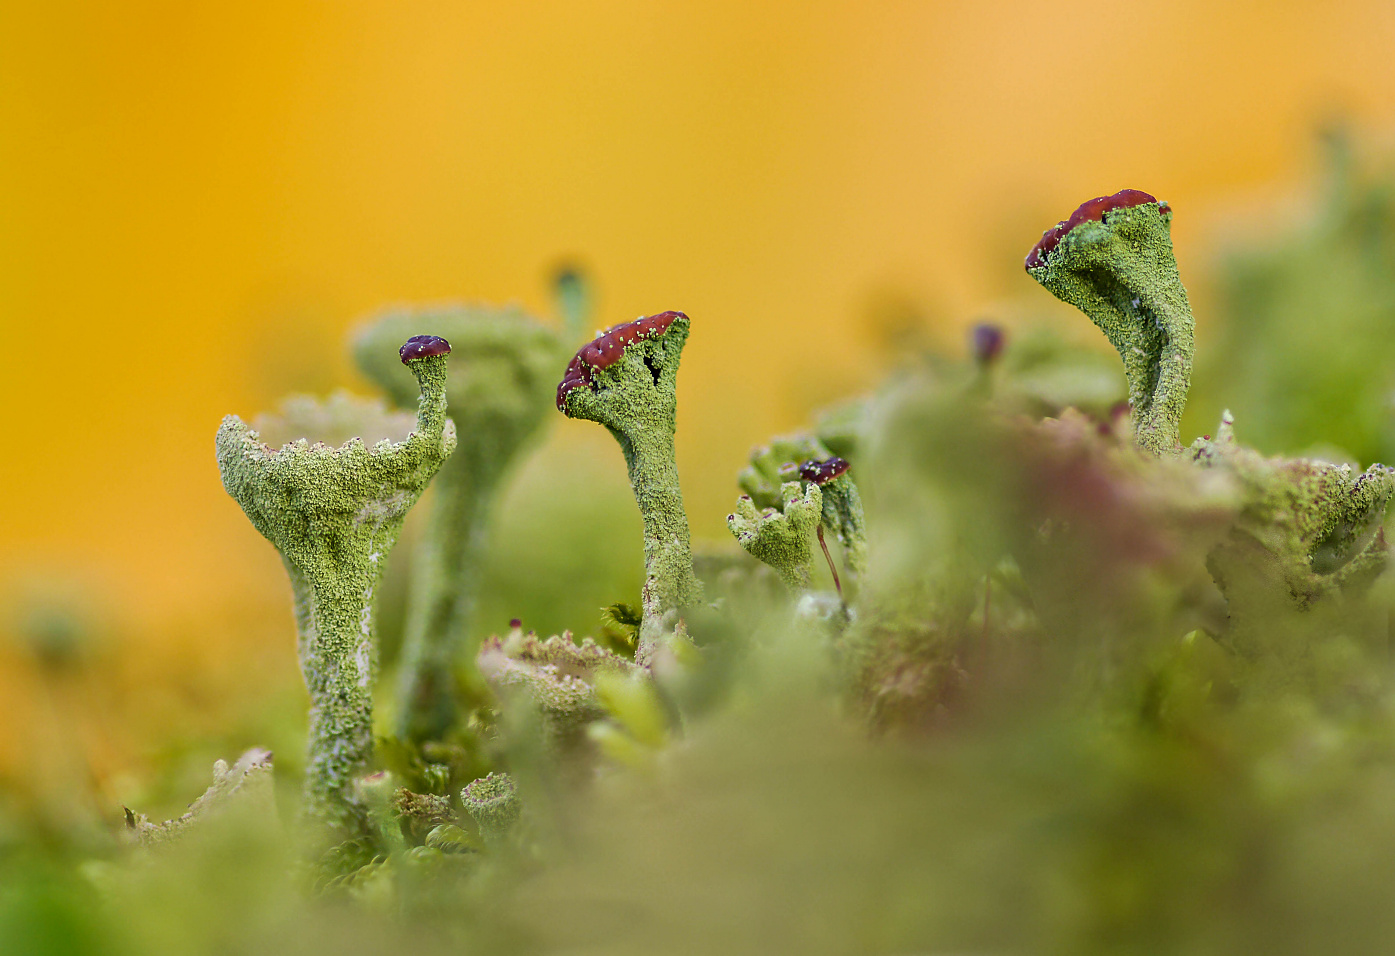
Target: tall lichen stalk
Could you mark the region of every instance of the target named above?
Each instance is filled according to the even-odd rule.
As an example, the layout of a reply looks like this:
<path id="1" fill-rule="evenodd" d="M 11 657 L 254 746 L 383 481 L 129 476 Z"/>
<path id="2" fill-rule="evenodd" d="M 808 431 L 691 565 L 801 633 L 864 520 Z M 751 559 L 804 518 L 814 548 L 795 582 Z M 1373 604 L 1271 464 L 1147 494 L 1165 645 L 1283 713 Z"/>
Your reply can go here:
<path id="1" fill-rule="evenodd" d="M 563 355 L 559 333 L 514 309 L 473 306 L 386 315 L 362 331 L 355 344 L 355 361 L 400 405 L 411 401 L 412 383 L 385 347 L 416 327 L 432 327 L 453 342 L 455 368 L 448 391 L 453 418 L 458 426 L 459 448 L 437 475 L 430 505 L 430 521 L 413 557 L 407 616 L 398 671 L 396 730 L 401 737 L 417 741 L 444 738 L 458 721 L 457 672 L 467 664 L 474 649 L 469 642 L 487 558 L 491 515 L 509 471 L 541 428 L 553 386 L 554 369 Z"/>
<path id="2" fill-rule="evenodd" d="M 645 578 L 642 594 L 642 618 L 635 661 L 648 665 L 661 638 L 675 626 L 677 612 L 699 600 L 702 588 L 693 571 L 689 528 L 680 488 L 674 441 L 676 426 L 676 380 L 681 353 L 689 330 L 689 318 L 680 312 L 668 312 L 615 327 L 578 352 L 558 389 L 557 404 L 569 416 L 603 424 L 621 446 L 634 495 L 643 519 Z"/>
<path id="3" fill-rule="evenodd" d="M 1178 273 L 1170 235 L 1171 207 L 1138 190 L 1126 190 L 1084 203 L 1071 217 L 1049 230 L 1027 258 L 1027 271 L 1058 298 L 1082 310 L 1103 332 L 1122 358 L 1129 387 L 1137 443 L 1157 455 L 1178 451 L 1180 421 L 1190 385 L 1193 356 L 1194 323 L 1187 295 Z"/>
<path id="4" fill-rule="evenodd" d="M 442 739 L 456 722 L 458 706 L 454 675 L 468 642 L 469 628 L 476 614 L 489 536 L 488 518 L 497 500 L 500 480 L 509 462 L 492 457 L 457 454 L 439 476 L 432 506 L 430 524 L 415 552 L 406 621 L 397 678 L 397 732 L 410 740 Z"/>
<path id="5" fill-rule="evenodd" d="M 638 423 L 631 432 L 609 429 L 621 445 L 635 499 L 642 516 L 645 563 L 645 577 L 642 594 L 642 618 L 637 659 L 644 663 L 665 626 L 668 612 L 687 606 L 700 595 L 700 586 L 693 575 L 689 531 L 680 488 L 671 427 L 646 427 L 652 423 Z"/>
<path id="6" fill-rule="evenodd" d="M 353 790 L 354 780 L 370 770 L 373 754 L 372 713 L 377 651 L 374 629 L 374 606 L 386 559 L 398 538 L 404 518 L 455 445 L 454 427 L 446 417 L 444 340 L 424 345 L 419 355 L 404 346 L 403 358 L 419 382 L 420 397 L 415 430 L 401 443 L 382 441 L 370 449 L 357 438 L 336 449 L 302 440 L 272 450 L 237 416 L 226 417 L 217 437 L 218 460 L 225 487 L 256 527 L 279 551 L 293 589 L 300 665 L 311 700 L 304 802 L 306 816 L 336 832 L 365 833 L 366 812 Z"/>

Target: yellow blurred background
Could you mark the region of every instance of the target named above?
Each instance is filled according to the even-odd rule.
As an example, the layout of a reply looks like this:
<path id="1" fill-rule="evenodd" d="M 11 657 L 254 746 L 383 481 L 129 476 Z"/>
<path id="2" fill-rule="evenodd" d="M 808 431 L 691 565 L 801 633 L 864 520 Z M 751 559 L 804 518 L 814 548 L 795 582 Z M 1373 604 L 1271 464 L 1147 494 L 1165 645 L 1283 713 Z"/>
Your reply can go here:
<path id="1" fill-rule="evenodd" d="M 549 275 L 560 261 L 582 261 L 597 283 L 598 325 L 674 308 L 694 318 L 680 382 L 679 462 L 696 535 L 718 538 L 749 446 L 800 423 L 809 409 L 872 384 L 880 362 L 868 316 L 886 298 L 916 303 L 931 334 L 957 353 L 962 325 L 1026 295 L 1049 307 L 1019 265 L 1038 233 L 1092 195 L 1138 186 L 1172 202 L 1184 277 L 1209 224 L 1238 202 L 1283 196 L 1312 164 L 1312 129 L 1335 114 L 1380 131 L 1395 117 L 1395 7 L 1388 0 L 919 3 L 410 2 L 51 2 L 0 11 L 0 410 L 0 589 L 51 587 L 98 606 L 127 643 L 117 662 L 126 695 L 166 701 L 170 672 L 226 673 L 170 698 L 154 719 L 180 719 L 269 672 L 295 679 L 288 610 L 263 625 L 264 607 L 286 598 L 278 562 L 219 485 L 212 436 L 224 413 L 254 414 L 290 391 L 369 390 L 346 362 L 344 331 L 388 303 L 515 299 L 550 317 Z M 624 479 L 619 454 L 592 425 L 557 419 L 549 439 Z M 0 667 L 0 697 L 12 731 L 46 706 L 10 667 Z M 0 734 L 0 763 L 21 758 L 9 733 Z M 104 742 L 115 732 L 95 716 L 87 733 Z M 129 758 L 113 743 L 112 766 Z"/>

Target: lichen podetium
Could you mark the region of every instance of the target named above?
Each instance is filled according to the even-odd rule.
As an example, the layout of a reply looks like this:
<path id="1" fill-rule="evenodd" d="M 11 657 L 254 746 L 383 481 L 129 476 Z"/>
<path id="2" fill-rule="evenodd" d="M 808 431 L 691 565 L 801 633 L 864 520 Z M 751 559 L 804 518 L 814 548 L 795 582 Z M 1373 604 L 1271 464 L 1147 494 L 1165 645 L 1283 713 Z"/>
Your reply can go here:
<path id="1" fill-rule="evenodd" d="M 817 484 L 803 485 L 798 481 L 782 483 L 780 506 L 758 511 L 750 495 L 739 496 L 735 512 L 727 516 L 728 528 L 743 548 L 754 557 L 773 568 L 787 587 L 797 594 L 809 590 L 813 566 L 811 540 L 819 524 L 823 509 L 823 498 Z"/>
<path id="2" fill-rule="evenodd" d="M 686 314 L 670 311 L 615 326 L 577 352 L 557 389 L 557 407 L 568 416 L 604 424 L 621 446 L 644 527 L 645 579 L 642 595 L 642 618 L 636 655 L 638 664 L 648 665 L 660 638 L 674 626 L 679 610 L 700 600 L 701 586 L 693 572 L 689 528 L 683 504 L 675 458 L 676 377 L 690 322 Z"/>
<path id="3" fill-rule="evenodd" d="M 1190 383 L 1193 355 L 1194 323 L 1186 292 L 1179 277 L 1170 236 L 1171 208 L 1145 192 L 1129 189 L 1084 203 L 1068 218 L 1046 232 L 1025 260 L 1026 270 L 1056 297 L 1080 309 L 1100 328 L 1119 353 L 1126 369 L 1137 445 L 1157 455 L 1180 452 L 1179 427 Z"/>
<path id="4" fill-rule="evenodd" d="M 430 327 L 445 335 L 455 346 L 448 395 L 460 445 L 436 478 L 430 506 L 430 521 L 413 558 L 407 617 L 397 678 L 396 733 L 413 741 L 444 739 L 458 719 L 457 671 L 468 664 L 474 650 L 469 641 L 488 544 L 489 519 L 510 469 L 541 430 L 553 387 L 555 367 L 566 356 L 559 333 L 515 308 L 474 305 L 389 313 L 373 322 L 356 337 L 353 354 L 359 367 L 385 389 L 396 404 L 406 406 L 416 394 L 413 381 L 393 359 L 390 347 L 415 327 Z"/>
<path id="5" fill-rule="evenodd" d="M 357 437 L 336 448 L 302 439 L 272 450 L 237 415 L 225 418 L 215 441 L 223 484 L 257 529 L 279 550 L 294 592 L 300 665 L 312 701 L 303 809 L 310 819 L 344 836 L 368 832 L 367 809 L 355 793 L 354 781 L 369 770 L 373 754 L 372 696 L 375 674 L 374 599 L 388 553 L 396 542 L 406 515 L 455 446 L 455 428 L 446 415 L 446 341 L 433 336 L 416 336 L 399 353 L 417 379 L 420 392 L 415 429 L 401 442 L 382 440 L 370 448 Z"/>
<path id="6" fill-rule="evenodd" d="M 801 478 L 819 487 L 822 493 L 823 523 L 832 528 L 844 550 L 845 560 L 851 577 L 855 582 L 865 576 L 868 569 L 868 553 L 864 511 L 859 492 L 851 476 L 849 463 L 843 458 L 835 456 L 820 460 L 809 460 L 801 464 L 799 472 Z"/>

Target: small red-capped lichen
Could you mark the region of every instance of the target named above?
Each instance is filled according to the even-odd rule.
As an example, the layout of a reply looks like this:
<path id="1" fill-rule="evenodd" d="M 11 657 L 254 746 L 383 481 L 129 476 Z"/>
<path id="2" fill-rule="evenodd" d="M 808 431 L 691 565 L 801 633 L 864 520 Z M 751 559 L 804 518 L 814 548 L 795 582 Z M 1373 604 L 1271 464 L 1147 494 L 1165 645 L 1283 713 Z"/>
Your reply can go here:
<path id="1" fill-rule="evenodd" d="M 591 383 L 593 372 L 608 367 L 620 359 L 626 347 L 636 342 L 663 335 L 677 318 L 687 318 L 682 312 L 668 311 L 613 326 L 579 350 L 569 363 L 557 391 L 557 408 L 564 411 L 566 395 L 574 389 Z"/>
<path id="2" fill-rule="evenodd" d="M 452 351 L 448 341 L 442 337 L 431 335 L 418 335 L 410 338 L 399 350 L 401 361 L 405 364 L 417 359 L 448 354 Z"/>
<path id="3" fill-rule="evenodd" d="M 810 460 L 803 463 L 800 467 L 799 473 L 802 478 L 817 485 L 822 485 L 844 474 L 849 470 L 850 464 L 844 459 L 836 456 L 823 460 Z"/>
<path id="4" fill-rule="evenodd" d="M 1097 197 L 1083 203 L 1065 220 L 1045 232 L 1042 237 L 1029 253 L 1025 261 L 1025 268 L 1030 269 L 1044 266 L 1048 255 L 1071 230 L 1087 221 L 1102 221 L 1106 213 L 1114 210 L 1152 203 L 1158 203 L 1161 212 L 1167 212 L 1167 204 L 1138 189 L 1124 189 L 1110 196 Z"/>

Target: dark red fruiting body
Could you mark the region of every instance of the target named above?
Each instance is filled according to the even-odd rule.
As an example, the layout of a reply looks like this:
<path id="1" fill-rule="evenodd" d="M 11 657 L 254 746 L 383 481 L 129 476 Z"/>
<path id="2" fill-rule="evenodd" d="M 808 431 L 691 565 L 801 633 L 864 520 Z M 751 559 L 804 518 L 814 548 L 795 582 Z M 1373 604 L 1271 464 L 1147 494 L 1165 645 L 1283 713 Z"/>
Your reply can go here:
<path id="1" fill-rule="evenodd" d="M 417 359 L 447 354 L 451 353 L 451 347 L 448 341 L 442 337 L 431 335 L 418 335 L 410 338 L 399 350 L 401 361 L 405 364 Z"/>
<path id="2" fill-rule="evenodd" d="M 569 363 L 557 391 L 557 406 L 560 412 L 565 410 L 565 397 L 572 389 L 591 384 L 593 372 L 608 367 L 620 359 L 626 347 L 638 341 L 657 337 L 665 333 L 677 318 L 687 318 L 683 312 L 668 311 L 613 326 L 601 335 L 581 348 Z"/>
<path id="3" fill-rule="evenodd" d="M 1158 202 L 1160 212 L 1168 212 L 1168 206 L 1148 193 L 1134 189 L 1124 189 L 1110 196 L 1097 197 L 1082 204 L 1068 218 L 1045 232 L 1042 237 L 1029 253 L 1025 261 L 1025 268 L 1030 269 L 1044 266 L 1048 255 L 1071 230 L 1086 221 L 1103 221 L 1105 213 L 1118 209 Z"/>
<path id="4" fill-rule="evenodd" d="M 1005 344 L 1005 336 L 1003 331 L 999 326 L 989 323 L 978 323 L 971 329 L 971 346 L 975 359 L 981 364 L 990 364 L 1000 356 Z"/>
<path id="5" fill-rule="evenodd" d="M 800 475 L 804 480 L 809 481 L 817 485 L 822 485 L 844 474 L 849 470 L 850 464 L 844 459 L 835 456 L 825 460 L 810 460 L 803 463 L 800 467 Z"/>

